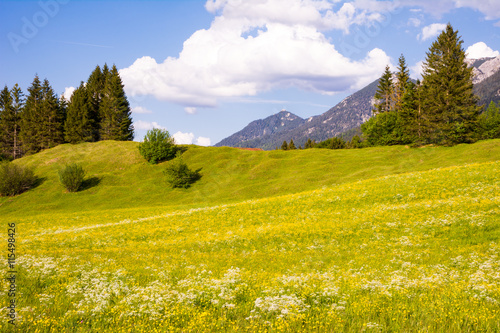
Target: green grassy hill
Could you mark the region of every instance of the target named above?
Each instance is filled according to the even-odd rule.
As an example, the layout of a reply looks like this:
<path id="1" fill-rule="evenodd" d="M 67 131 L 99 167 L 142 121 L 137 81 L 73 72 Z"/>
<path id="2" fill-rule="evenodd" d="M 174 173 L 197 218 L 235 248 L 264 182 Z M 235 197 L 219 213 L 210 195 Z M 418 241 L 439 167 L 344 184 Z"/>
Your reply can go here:
<path id="1" fill-rule="evenodd" d="M 500 207 L 500 140 L 447 148 L 408 149 L 397 147 L 339 151 L 324 150 L 259 152 L 222 148 L 189 148 L 185 160 L 195 168 L 203 167 L 204 179 L 188 190 L 169 190 L 160 182 L 163 165 L 151 166 L 144 163 L 137 154 L 136 144 L 107 142 L 74 146 L 62 146 L 16 162 L 37 165 L 37 173 L 46 179 L 37 188 L 11 200 L 3 200 L 1 210 L 10 212 L 7 221 L 16 223 L 16 286 L 17 332 L 396 332 L 500 332 L 500 326 Z M 82 162 L 100 183 L 77 194 L 64 193 L 56 178 L 57 165 L 70 160 Z M 4 319 L 0 324 L 0 332 L 12 332 L 12 327 Z M 11 304 L 6 292 L 1 292 L 1 304 Z M 9 290 L 9 281 L 1 279 L 1 291 Z M 7 231 L 6 227 L 0 237 L 7 250 Z M 3 264 L 0 274 L 8 277 L 8 268 Z"/>
<path id="2" fill-rule="evenodd" d="M 201 168 L 202 178 L 190 189 L 169 189 L 162 172 L 166 164 L 150 165 L 143 160 L 137 149 L 138 143 L 108 141 L 75 145 L 66 144 L 14 161 L 19 164 L 34 167 L 36 175 L 40 178 L 39 186 L 21 195 L 11 198 L 0 198 L 0 212 L 3 218 L 11 218 L 41 214 L 47 214 L 129 208 L 160 207 L 164 210 L 200 207 L 294 193 L 393 174 L 428 170 L 436 168 L 500 160 L 500 140 L 489 140 L 470 145 L 461 145 L 453 147 L 428 147 L 413 149 L 402 146 L 371 148 L 359 150 L 321 150 L 315 149 L 291 151 L 249 151 L 230 148 L 203 147 L 189 146 L 184 155 L 185 160 L 191 168 Z M 87 171 L 86 189 L 77 193 L 66 193 L 59 182 L 57 172 L 68 162 L 80 162 Z"/>

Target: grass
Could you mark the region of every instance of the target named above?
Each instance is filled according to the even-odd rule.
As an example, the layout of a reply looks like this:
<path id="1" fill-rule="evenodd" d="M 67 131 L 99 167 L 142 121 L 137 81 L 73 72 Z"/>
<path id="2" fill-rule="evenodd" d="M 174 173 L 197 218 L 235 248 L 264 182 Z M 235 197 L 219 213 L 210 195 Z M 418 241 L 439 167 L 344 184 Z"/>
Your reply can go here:
<path id="1" fill-rule="evenodd" d="M 500 140 L 489 140 L 470 145 L 460 145 L 452 148 L 434 147 L 411 149 L 401 146 L 373 148 L 358 150 L 321 150 L 315 149 L 291 151 L 248 151 L 231 148 L 199 147 L 191 146 L 184 154 L 184 159 L 191 169 L 201 169 L 202 178 L 191 189 L 170 189 L 163 173 L 166 164 L 152 165 L 145 162 L 138 152 L 138 143 L 108 141 L 75 145 L 67 144 L 15 161 L 20 164 L 34 167 L 41 184 L 35 189 L 13 198 L 0 198 L 0 211 L 2 216 L 14 218 L 22 216 L 129 208 L 154 207 L 170 210 L 200 207 L 294 193 L 393 174 L 430 170 L 435 168 L 498 160 L 500 155 Z M 88 178 L 83 191 L 71 194 L 65 192 L 58 179 L 58 171 L 69 163 L 77 163 L 83 166 Z"/>
<path id="2" fill-rule="evenodd" d="M 189 190 L 171 190 L 160 184 L 162 165 L 152 166 L 141 161 L 134 143 L 103 143 L 59 147 L 16 162 L 37 167 L 38 176 L 46 178 L 37 188 L 13 199 L 2 199 L 2 221 L 16 223 L 18 304 L 18 330 L 28 332 L 241 332 L 500 332 L 500 245 L 500 140 L 447 148 L 410 149 L 398 147 L 337 151 L 324 150 L 255 152 L 224 148 L 189 148 L 184 157 L 191 168 L 202 168 L 203 178 Z M 66 193 L 57 181 L 57 163 L 81 162 L 91 175 L 100 179 L 100 184 L 74 194 Z M 2 320 L 0 331 L 9 331 L 9 325 Z M 0 239 L 7 245 L 7 234 Z M 9 289 L 4 279 L 2 290 Z M 144 191 L 138 196 L 133 189 Z"/>

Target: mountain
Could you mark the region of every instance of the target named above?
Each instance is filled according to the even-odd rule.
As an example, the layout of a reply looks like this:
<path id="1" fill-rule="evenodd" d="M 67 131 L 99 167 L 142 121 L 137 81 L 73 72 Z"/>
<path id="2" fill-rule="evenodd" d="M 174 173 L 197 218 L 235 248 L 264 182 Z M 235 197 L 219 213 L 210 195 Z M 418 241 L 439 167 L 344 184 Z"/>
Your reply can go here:
<path id="1" fill-rule="evenodd" d="M 288 133 L 303 124 L 304 124 L 305 120 L 294 114 L 285 110 L 283 110 L 278 113 L 264 119 L 260 119 L 252 122 L 240 131 L 224 139 L 215 145 L 216 146 L 245 147 L 246 148 L 261 148 L 260 146 L 256 147 L 243 144 L 243 143 L 257 140 L 262 141 L 261 138 L 270 138 L 278 136 L 281 133 Z"/>
<path id="2" fill-rule="evenodd" d="M 224 146 L 254 148 L 261 148 L 267 150 L 274 149 L 281 146 L 283 142 L 293 139 L 296 146 L 303 146 L 309 138 L 318 142 L 336 136 L 348 133 L 346 139 L 355 134 L 361 124 L 371 117 L 374 97 L 378 84 L 378 79 L 366 87 L 348 97 L 321 115 L 314 116 L 305 120 L 286 110 L 264 119 L 254 121 L 243 129 L 218 143 L 214 146 Z M 473 68 L 474 74 L 474 91 L 480 98 L 479 104 L 488 106 L 491 101 L 500 102 L 500 55 L 499 57 L 466 60 L 467 64 Z"/>
<path id="3" fill-rule="evenodd" d="M 328 111 L 320 115 L 311 117 L 305 120 L 287 111 L 283 111 L 264 119 L 254 121 L 240 131 L 219 142 L 214 146 L 224 146 L 254 148 L 261 148 L 267 150 L 274 149 L 281 146 L 284 141 L 289 141 L 293 139 L 296 146 L 303 146 L 308 139 L 322 141 L 358 127 L 364 122 L 371 117 L 371 112 L 374 95 L 378 84 L 378 79 L 366 87 L 359 91 L 349 96 Z M 289 118 L 285 118 L 286 114 L 290 114 Z"/>
<path id="4" fill-rule="evenodd" d="M 479 96 L 480 99 L 479 104 L 484 105 L 487 107 L 492 100 L 496 103 L 500 102 L 500 56 L 493 58 L 485 58 L 472 60 L 468 60 L 468 64 L 473 67 L 474 75 L 473 84 L 474 82 L 474 93 Z"/>

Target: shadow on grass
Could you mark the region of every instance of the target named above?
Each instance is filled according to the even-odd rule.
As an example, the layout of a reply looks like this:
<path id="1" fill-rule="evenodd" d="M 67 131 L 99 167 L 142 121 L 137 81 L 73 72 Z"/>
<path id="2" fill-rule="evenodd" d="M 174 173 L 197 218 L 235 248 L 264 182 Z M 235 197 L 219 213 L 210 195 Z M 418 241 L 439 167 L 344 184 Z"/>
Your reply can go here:
<path id="1" fill-rule="evenodd" d="M 85 179 L 79 189 L 79 192 L 84 191 L 97 186 L 101 183 L 101 178 L 97 177 L 91 177 L 86 179 Z"/>

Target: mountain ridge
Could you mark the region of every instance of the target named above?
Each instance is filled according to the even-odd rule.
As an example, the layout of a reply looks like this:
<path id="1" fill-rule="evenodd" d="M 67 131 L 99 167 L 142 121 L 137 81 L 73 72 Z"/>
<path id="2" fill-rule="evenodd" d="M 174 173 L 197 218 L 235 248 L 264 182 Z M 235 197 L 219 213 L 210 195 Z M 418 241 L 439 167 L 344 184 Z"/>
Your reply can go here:
<path id="1" fill-rule="evenodd" d="M 223 146 L 250 148 L 260 148 L 266 150 L 270 150 L 281 146 L 283 142 L 293 139 L 296 146 L 304 146 L 307 139 L 322 141 L 335 136 L 339 136 L 347 132 L 352 132 L 371 117 L 375 94 L 379 80 L 375 80 L 367 86 L 345 98 L 340 102 L 322 114 L 303 119 L 288 111 L 283 110 L 264 119 L 255 120 L 241 130 L 214 145 L 218 147 Z M 473 76 L 474 91 L 479 97 L 479 104 L 487 106 L 491 101 L 500 102 L 500 56 L 491 58 L 467 59 L 466 63 L 473 68 L 474 78 Z M 282 118 L 284 113 L 289 113 L 295 117 L 293 123 L 286 122 L 286 126 L 278 126 L 275 130 L 277 120 Z"/>

